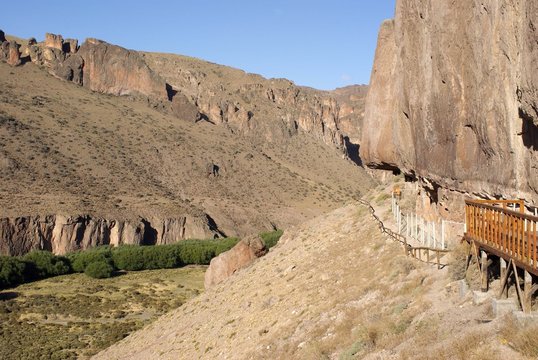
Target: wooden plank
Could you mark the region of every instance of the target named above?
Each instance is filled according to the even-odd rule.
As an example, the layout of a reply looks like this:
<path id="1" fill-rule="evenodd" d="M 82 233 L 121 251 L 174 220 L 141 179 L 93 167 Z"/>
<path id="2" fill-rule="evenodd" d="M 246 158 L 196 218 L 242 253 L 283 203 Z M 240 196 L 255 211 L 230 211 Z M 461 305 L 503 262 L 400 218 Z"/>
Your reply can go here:
<path id="1" fill-rule="evenodd" d="M 537 241 L 537 222 L 533 221 L 533 241 L 533 268 L 537 269 L 538 268 L 537 263 L 537 250 L 538 246 Z"/>

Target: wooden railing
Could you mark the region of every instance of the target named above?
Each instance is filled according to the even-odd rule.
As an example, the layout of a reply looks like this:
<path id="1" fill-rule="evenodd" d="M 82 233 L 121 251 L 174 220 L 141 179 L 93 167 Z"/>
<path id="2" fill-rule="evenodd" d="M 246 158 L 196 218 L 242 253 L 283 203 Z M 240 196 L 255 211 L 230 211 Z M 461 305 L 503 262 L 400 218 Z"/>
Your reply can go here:
<path id="1" fill-rule="evenodd" d="M 473 241 L 482 248 L 508 260 L 515 261 L 517 265 L 538 276 L 537 249 L 537 229 L 538 217 L 526 214 L 523 200 L 510 201 L 502 200 L 467 200 L 465 208 L 466 218 L 466 231 L 465 238 L 469 241 Z M 511 210 L 507 207 L 511 204 L 519 206 L 519 211 Z"/>
<path id="2" fill-rule="evenodd" d="M 435 264 L 439 270 L 447 266 L 447 263 L 443 263 L 441 257 L 450 252 L 448 249 L 442 249 L 426 247 L 414 247 L 409 244 L 406 237 L 386 227 L 379 217 L 375 214 L 375 210 L 369 202 L 363 199 L 359 199 L 359 203 L 367 207 L 382 233 L 386 234 L 395 241 L 402 244 L 406 255 L 415 258 L 415 259 L 428 264 Z M 430 256 L 430 253 L 435 254 L 434 256 Z"/>

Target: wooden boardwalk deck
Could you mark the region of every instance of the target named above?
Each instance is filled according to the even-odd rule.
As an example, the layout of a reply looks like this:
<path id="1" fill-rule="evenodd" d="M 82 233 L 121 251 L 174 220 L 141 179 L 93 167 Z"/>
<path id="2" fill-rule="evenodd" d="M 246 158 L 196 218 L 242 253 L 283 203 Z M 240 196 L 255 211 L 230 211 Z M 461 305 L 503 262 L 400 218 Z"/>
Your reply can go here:
<path id="1" fill-rule="evenodd" d="M 469 242 L 473 242 L 481 248 L 508 261 L 512 260 L 517 266 L 538 276 L 538 268 L 537 257 L 538 253 L 537 242 L 537 229 L 538 217 L 525 214 L 523 201 L 512 201 L 466 200 L 466 230 L 465 237 Z M 508 208 L 508 204 L 518 204 L 520 211 L 515 211 Z M 502 207 L 494 205 L 502 205 Z"/>
<path id="2" fill-rule="evenodd" d="M 530 312 L 532 306 L 531 302 L 533 294 L 537 289 L 537 285 L 533 285 L 533 275 L 538 277 L 538 236 L 537 231 L 538 217 L 526 214 L 524 200 L 466 200 L 465 205 L 466 229 L 464 238 L 471 246 L 479 260 L 482 273 L 482 290 L 486 292 L 489 284 L 489 275 L 488 268 L 492 263 L 488 256 L 493 255 L 499 258 L 501 281 L 501 290 L 499 297 L 504 294 L 508 295 L 509 279 L 513 277 L 517 293 L 522 309 L 526 312 Z M 523 290 L 520 285 L 520 278 L 523 278 Z"/>

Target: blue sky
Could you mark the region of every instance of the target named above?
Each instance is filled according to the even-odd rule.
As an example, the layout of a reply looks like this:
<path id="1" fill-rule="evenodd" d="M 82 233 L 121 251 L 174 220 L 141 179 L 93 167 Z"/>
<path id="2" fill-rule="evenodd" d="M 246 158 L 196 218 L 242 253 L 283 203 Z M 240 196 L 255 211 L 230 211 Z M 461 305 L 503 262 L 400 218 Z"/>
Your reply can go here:
<path id="1" fill-rule="evenodd" d="M 131 49 L 175 53 L 201 58 L 213 62 L 231 66 L 268 77 L 285 77 L 300 85 L 310 86 L 320 89 L 330 89 L 356 83 L 368 83 L 374 55 L 378 30 L 382 20 L 393 17 L 396 0 L 175 0 L 130 1 L 94 0 L 85 2 L 54 0 L 42 1 L 29 0 L 25 1 L 8 1 L 2 5 L 2 22 L 0 26 L 6 33 L 26 38 L 33 36 L 42 41 L 45 32 L 59 33 L 65 37 L 78 38 L 81 42 L 88 37 L 96 37 Z"/>

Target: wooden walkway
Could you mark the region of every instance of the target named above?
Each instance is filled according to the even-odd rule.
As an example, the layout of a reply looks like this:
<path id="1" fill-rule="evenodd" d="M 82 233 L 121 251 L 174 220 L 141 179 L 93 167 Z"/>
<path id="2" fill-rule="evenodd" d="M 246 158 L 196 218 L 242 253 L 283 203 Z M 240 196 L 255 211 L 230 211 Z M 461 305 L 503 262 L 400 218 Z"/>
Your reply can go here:
<path id="1" fill-rule="evenodd" d="M 499 261 L 501 281 L 501 290 L 499 297 L 506 293 L 507 297 L 511 277 L 516 287 L 516 291 L 523 310 L 527 313 L 531 311 L 531 297 L 538 287 L 533 284 L 533 278 L 531 274 L 538 277 L 538 237 L 537 231 L 538 217 L 525 214 L 524 200 L 466 200 L 465 205 L 466 231 L 463 238 L 471 245 L 472 250 L 479 261 L 482 280 L 482 290 L 487 291 L 489 284 L 489 274 L 488 267 L 494 262 L 489 257 L 493 256 L 498 257 Z M 520 284 L 520 278 L 523 278 L 523 289 Z"/>

